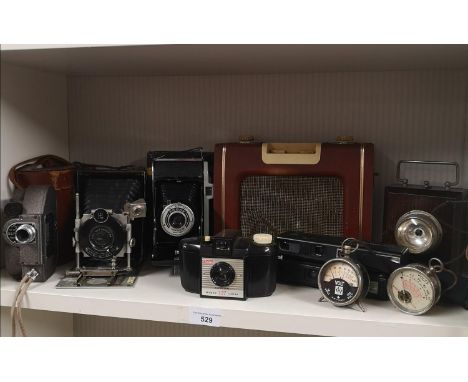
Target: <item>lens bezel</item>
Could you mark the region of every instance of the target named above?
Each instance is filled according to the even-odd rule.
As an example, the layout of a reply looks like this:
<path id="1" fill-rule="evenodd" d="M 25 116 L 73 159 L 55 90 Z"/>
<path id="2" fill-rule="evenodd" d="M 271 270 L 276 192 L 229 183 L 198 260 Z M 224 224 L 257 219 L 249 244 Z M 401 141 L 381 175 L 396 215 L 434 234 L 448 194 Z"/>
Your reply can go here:
<path id="1" fill-rule="evenodd" d="M 160 224 L 164 232 L 169 235 L 175 237 L 181 237 L 186 235 L 190 233 L 193 228 L 195 224 L 195 215 L 192 209 L 187 205 L 183 203 L 173 203 L 166 206 L 161 213 L 160 220 Z M 170 220 L 172 216 L 177 214 L 183 215 L 185 219 L 185 223 L 180 227 L 173 227 Z"/>
<path id="2" fill-rule="evenodd" d="M 113 246 L 115 240 L 115 236 L 114 233 L 110 227 L 105 225 L 106 224 L 99 224 L 92 228 L 90 231 L 88 238 L 91 245 L 96 251 L 105 251 L 109 249 L 109 248 Z M 109 242 L 105 245 L 98 244 L 96 239 L 100 239 L 95 237 L 96 234 L 100 234 L 101 233 L 97 231 L 105 232 L 110 238 Z"/>
<path id="3" fill-rule="evenodd" d="M 91 218 L 82 223 L 79 229 L 79 243 L 81 251 L 88 256 L 97 260 L 105 260 L 123 254 L 127 239 L 126 227 L 111 214 L 108 214 L 107 220 L 101 223 Z M 113 237 L 113 244 L 104 248 L 99 248 L 91 238 L 90 235 L 98 229 L 105 229 L 112 233 Z"/>
<path id="4" fill-rule="evenodd" d="M 398 220 L 395 229 L 395 239 L 398 245 L 408 248 L 410 253 L 416 255 L 428 253 L 436 249 L 442 240 L 443 230 L 441 225 L 435 216 L 425 211 L 419 210 L 412 210 L 402 215 Z"/>
<path id="5" fill-rule="evenodd" d="M 234 282 L 236 275 L 236 274 L 235 270 L 233 266 L 227 262 L 223 261 L 218 261 L 220 262 L 217 262 L 211 267 L 210 272 L 210 278 L 214 285 L 221 288 L 226 288 L 230 286 Z M 226 273 L 229 277 L 228 281 L 220 283 L 217 279 L 218 276 L 219 278 L 219 274 L 215 274 L 215 272 L 219 272 L 219 271 L 221 267 L 225 267 L 226 269 Z"/>
<path id="6" fill-rule="evenodd" d="M 24 223 L 19 225 L 17 229 L 15 231 L 15 241 L 17 244 L 24 245 L 30 244 L 34 242 L 36 238 L 37 231 L 35 225 L 30 223 Z M 23 231 L 27 233 L 27 238 L 24 240 L 19 237 L 18 234 L 19 231 Z"/>

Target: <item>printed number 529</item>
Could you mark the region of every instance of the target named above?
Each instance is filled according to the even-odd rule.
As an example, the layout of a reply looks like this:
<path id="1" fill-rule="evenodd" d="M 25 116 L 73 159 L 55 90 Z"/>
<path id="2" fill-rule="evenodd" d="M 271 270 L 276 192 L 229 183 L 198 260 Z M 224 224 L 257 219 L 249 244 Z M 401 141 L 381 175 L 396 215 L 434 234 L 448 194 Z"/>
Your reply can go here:
<path id="1" fill-rule="evenodd" d="M 211 323 L 209 324 L 213 323 L 213 321 L 212 317 L 202 316 L 201 315 L 200 319 L 202 323 Z"/>

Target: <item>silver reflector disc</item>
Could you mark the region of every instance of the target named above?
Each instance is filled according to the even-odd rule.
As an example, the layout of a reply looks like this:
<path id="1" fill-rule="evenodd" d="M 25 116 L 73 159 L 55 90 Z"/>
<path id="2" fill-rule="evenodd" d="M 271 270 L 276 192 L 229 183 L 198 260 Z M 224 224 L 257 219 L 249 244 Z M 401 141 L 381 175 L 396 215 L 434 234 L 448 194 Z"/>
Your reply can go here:
<path id="1" fill-rule="evenodd" d="M 412 210 L 401 216 L 397 223 L 395 231 L 395 239 L 400 246 L 407 247 L 412 254 L 421 254 L 437 247 L 440 242 L 443 233 L 441 225 L 435 217 L 429 213 L 419 210 Z"/>

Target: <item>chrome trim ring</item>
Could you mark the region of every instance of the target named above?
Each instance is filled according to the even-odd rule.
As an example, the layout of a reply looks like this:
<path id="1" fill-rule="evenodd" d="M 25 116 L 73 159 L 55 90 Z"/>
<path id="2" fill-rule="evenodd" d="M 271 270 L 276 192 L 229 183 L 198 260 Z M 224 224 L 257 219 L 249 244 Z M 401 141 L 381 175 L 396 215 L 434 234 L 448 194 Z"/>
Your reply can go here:
<path id="1" fill-rule="evenodd" d="M 191 208 L 185 204 L 181 203 L 173 203 L 166 206 L 163 210 L 161 214 L 160 221 L 161 226 L 165 233 L 171 236 L 176 237 L 180 237 L 188 234 L 192 229 L 194 225 L 195 220 L 195 216 Z M 172 220 L 170 219 L 176 215 L 182 215 L 183 219 L 182 225 L 178 226 L 174 226 Z"/>
<path id="2" fill-rule="evenodd" d="M 15 235 L 15 239 L 17 243 L 22 244 L 27 244 L 31 243 L 35 240 L 36 236 L 36 229 L 33 225 L 29 224 L 21 224 L 16 230 Z M 22 231 L 26 232 L 26 237 L 24 238 L 18 236 L 18 232 L 19 232 Z"/>
<path id="3" fill-rule="evenodd" d="M 408 247 L 410 254 L 421 254 L 434 249 L 439 245 L 443 235 L 442 227 L 437 219 L 432 214 L 419 210 L 412 210 L 401 216 L 397 222 L 395 230 L 395 239 L 399 246 Z"/>

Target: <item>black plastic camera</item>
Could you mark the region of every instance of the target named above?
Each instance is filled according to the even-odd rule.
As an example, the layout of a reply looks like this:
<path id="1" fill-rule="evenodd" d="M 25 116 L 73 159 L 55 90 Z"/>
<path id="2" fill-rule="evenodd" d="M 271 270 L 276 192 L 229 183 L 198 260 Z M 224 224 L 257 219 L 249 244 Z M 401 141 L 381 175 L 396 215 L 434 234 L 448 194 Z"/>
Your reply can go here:
<path id="1" fill-rule="evenodd" d="M 239 231 L 233 230 L 225 230 L 213 237 L 206 236 L 182 239 L 179 245 L 180 259 L 180 275 L 182 285 L 187 292 L 199 293 L 201 297 L 205 297 L 244 300 L 249 297 L 263 297 L 270 296 L 276 288 L 276 267 L 277 248 L 271 235 L 265 234 L 257 234 L 250 238 L 242 237 Z"/>
<path id="2" fill-rule="evenodd" d="M 184 238 L 210 234 L 212 222 L 212 186 L 211 182 L 212 166 L 212 153 L 205 153 L 198 148 L 193 150 L 183 151 L 157 151 L 149 152 L 147 156 L 148 164 L 148 171 L 152 174 L 150 189 L 148 193 L 152 195 L 151 204 L 152 225 L 151 229 L 152 243 L 152 261 L 159 265 L 170 265 L 174 264 L 175 254 L 180 240 Z"/>
<path id="3" fill-rule="evenodd" d="M 5 263 L 7 271 L 14 277 L 18 279 L 32 271 L 34 275 L 33 280 L 38 281 L 46 281 L 55 270 L 57 257 L 56 197 L 55 191 L 49 186 L 30 186 L 25 191 L 16 190 L 13 199 L 4 206 L 4 214 L 7 219 L 3 227 L 3 236 L 6 243 L 5 252 Z"/>
<path id="4" fill-rule="evenodd" d="M 337 251 L 341 246 L 344 238 L 331 236 L 315 235 L 291 231 L 280 234 L 277 238 L 278 244 L 278 283 L 318 287 L 318 274 L 323 265 L 329 260 L 336 258 Z M 388 300 L 386 288 L 389 275 L 400 266 L 408 263 L 409 253 L 407 248 L 390 245 L 381 245 L 361 242 L 354 255 L 366 269 L 370 277 L 370 285 L 368 297 L 384 300 Z"/>

